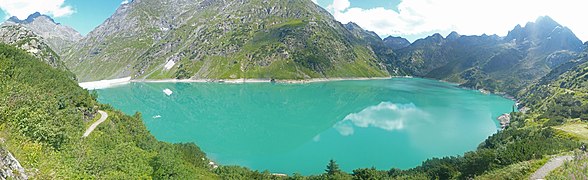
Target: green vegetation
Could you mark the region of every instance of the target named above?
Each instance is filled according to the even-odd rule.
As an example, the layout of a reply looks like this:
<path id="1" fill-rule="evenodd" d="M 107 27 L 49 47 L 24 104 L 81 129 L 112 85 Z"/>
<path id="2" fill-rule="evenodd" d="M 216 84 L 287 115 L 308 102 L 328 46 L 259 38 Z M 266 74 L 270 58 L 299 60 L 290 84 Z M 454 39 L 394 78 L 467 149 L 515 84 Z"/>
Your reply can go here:
<path id="1" fill-rule="evenodd" d="M 65 71 L 54 69 L 22 51 L 5 45 L 0 45 L 0 71 L 2 90 L 0 94 L 0 136 L 6 140 L 2 145 L 13 153 L 35 178 L 114 178 L 195 179 L 287 179 L 267 172 L 252 171 L 246 168 L 233 166 L 223 166 L 211 170 L 204 153 L 194 144 L 172 144 L 158 141 L 148 132 L 143 124 L 139 112 L 133 116 L 127 116 L 107 105 L 102 105 L 96 102 L 96 95 L 78 87 Z M 574 149 L 579 146 L 578 138 L 560 131 L 570 129 L 571 125 L 552 127 L 547 123 L 542 125 L 544 115 L 537 113 L 524 114 L 520 113 L 513 113 L 513 119 L 509 128 L 490 137 L 480 145 L 476 151 L 468 152 L 461 156 L 428 159 L 420 166 L 406 170 L 394 169 L 383 171 L 372 168 L 356 169 L 350 174 L 341 171 L 334 160 L 330 161 L 324 174 L 306 177 L 294 174 L 291 179 L 460 179 L 492 177 L 524 177 L 545 161 L 545 157 Z M 79 138 L 98 108 L 106 111 L 111 116 L 102 124 L 87 138 Z M 556 113 L 565 114 L 566 118 L 573 117 L 565 112 L 553 111 L 544 114 Z"/>
<path id="2" fill-rule="evenodd" d="M 202 179 L 217 177 L 209 168 L 205 154 L 194 144 L 173 144 L 157 141 L 147 130 L 143 124 L 140 115 L 128 116 L 109 107 L 96 102 L 96 96 L 81 88 L 70 78 L 68 72 L 55 69 L 21 50 L 5 45 L 0 44 L 0 113 L 0 138 L 4 139 L 2 146 L 12 152 L 26 169 L 31 177 L 37 179 L 62 179 L 66 178 L 83 179 L 95 178 L 102 179 L 128 179 L 143 178 L 166 179 Z M 86 126 L 87 121 L 91 120 L 97 109 L 105 110 L 111 116 L 87 138 L 81 138 Z"/>
<path id="3" fill-rule="evenodd" d="M 572 42 L 562 48 L 541 40 L 548 37 L 527 38 L 516 29 L 503 40 L 493 36 L 476 36 L 447 39 L 437 35 L 415 42 L 411 46 L 394 53 L 381 44 L 381 40 L 351 25 L 343 27 L 310 1 L 251 1 L 245 4 L 212 2 L 201 12 L 198 6 L 168 5 L 159 1 L 147 0 L 126 15 L 109 19 L 110 24 L 120 25 L 121 31 L 110 32 L 108 28 L 99 28 L 86 38 L 77 49 L 67 56 L 67 64 L 85 80 L 108 78 L 122 75 L 153 79 L 176 78 L 219 78 L 224 79 L 253 78 L 300 79 L 324 77 L 377 77 L 392 74 L 406 74 L 453 81 L 466 87 L 487 89 L 493 92 L 503 92 L 516 96 L 529 111 L 525 113 L 514 113 L 509 127 L 489 137 L 476 150 L 457 156 L 428 159 L 419 166 L 404 170 L 394 168 L 384 171 L 373 168 L 361 168 L 349 173 L 341 171 L 335 160 L 329 161 L 324 174 L 306 177 L 296 174 L 291 177 L 283 177 L 236 166 L 210 167 L 205 154 L 194 144 L 174 144 L 157 141 L 148 131 L 142 122 L 140 113 L 129 116 L 96 101 L 97 95 L 80 88 L 70 72 L 65 68 L 55 69 L 23 51 L 0 43 L 0 146 L 12 152 L 34 179 L 325 179 L 524 179 L 553 155 L 572 151 L 588 141 L 588 66 L 588 51 L 581 53 L 575 50 L 578 42 L 570 36 Z M 577 151 L 574 161 L 567 163 L 547 177 L 554 179 L 585 179 L 588 172 L 586 155 Z M 94 119 L 98 109 L 107 111 L 110 116 L 87 139 L 80 136 Z M 166 18 L 165 14 L 175 14 L 177 7 L 182 7 L 182 14 L 171 20 L 153 18 Z M 37 37 L 27 36 L 16 42 L 16 46 L 28 43 Z M 528 32 L 551 31 L 555 28 L 538 29 L 531 23 Z M 164 70 L 162 65 L 171 60 L 177 63 L 171 70 Z M 51 49 L 43 49 L 44 58 L 57 55 Z M 136 33 L 127 35 L 127 29 L 137 29 Z M 539 47 L 527 47 L 528 43 Z M 151 22 L 168 23 L 163 25 Z"/>
<path id="4" fill-rule="evenodd" d="M 570 162 L 565 162 L 563 166 L 551 172 L 546 178 L 547 179 L 555 179 L 559 180 L 574 179 L 588 179 L 588 155 L 586 152 L 580 151 L 575 151 L 574 155 L 574 159 Z"/>
<path id="5" fill-rule="evenodd" d="M 545 159 L 537 160 L 525 161 L 507 166 L 505 167 L 489 171 L 480 176 L 476 176 L 475 179 L 484 180 L 506 179 L 515 180 L 526 179 L 534 173 L 538 169 L 547 162 L 548 158 L 543 158 Z"/>
<path id="6" fill-rule="evenodd" d="M 554 129 L 560 130 L 564 132 L 568 135 L 584 143 L 588 143 L 588 123 L 576 121 L 570 121 L 563 125 L 554 127 Z"/>

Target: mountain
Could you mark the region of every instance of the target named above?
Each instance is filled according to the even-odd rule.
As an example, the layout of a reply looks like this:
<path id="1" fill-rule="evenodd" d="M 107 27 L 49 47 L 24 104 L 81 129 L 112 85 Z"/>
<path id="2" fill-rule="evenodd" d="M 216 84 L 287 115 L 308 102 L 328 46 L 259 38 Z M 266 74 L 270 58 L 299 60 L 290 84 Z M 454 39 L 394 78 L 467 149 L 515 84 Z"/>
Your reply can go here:
<path id="1" fill-rule="evenodd" d="M 574 34 L 570 29 L 561 25 L 549 17 L 547 16 L 537 18 L 536 22 L 530 22 L 525 25 L 525 27 L 517 26 L 511 31 L 508 34 L 504 39 L 506 41 L 513 41 L 517 44 L 523 46 L 530 46 L 544 52 L 549 52 L 561 50 L 576 51 L 580 51 L 581 49 L 582 43 Z M 534 44 L 527 44 L 532 43 Z"/>
<path id="2" fill-rule="evenodd" d="M 486 89 L 495 92 L 504 92 L 514 95 L 525 86 L 549 73 L 552 69 L 575 58 L 582 47 L 582 43 L 570 29 L 561 25 L 548 17 L 539 17 L 537 21 L 528 23 L 523 27 L 518 25 L 505 37 L 483 35 L 479 36 L 462 36 L 454 32 L 444 38 L 439 34 L 435 34 L 426 38 L 417 40 L 408 47 L 396 51 L 397 57 L 390 63 L 416 76 L 446 80 L 459 83 L 463 86 L 474 88 Z"/>
<path id="3" fill-rule="evenodd" d="M 50 17 L 36 12 L 36 13 L 29 15 L 27 19 L 23 20 L 20 20 L 16 17 L 12 17 L 3 23 L 3 25 L 21 25 L 31 30 L 39 36 L 44 38 L 45 42 L 54 50 L 60 54 L 73 44 L 81 39 L 82 39 L 82 35 L 71 27 L 63 25 L 57 23 Z"/>
<path id="4" fill-rule="evenodd" d="M 328 12 L 309 0 L 292 1 L 288 0 L 242 0 L 232 1 L 186 0 L 161 1 L 149 0 L 136 0 L 126 4 L 121 5 L 117 11 L 101 25 L 91 32 L 64 56 L 66 63 L 82 81 L 114 78 L 130 76 L 134 79 L 166 79 L 170 78 L 187 79 L 237 79 L 241 78 L 288 79 L 324 78 L 335 77 L 378 77 L 389 76 L 383 63 L 374 52 L 361 43 L 354 35 L 332 17 Z"/>
<path id="5" fill-rule="evenodd" d="M 379 35 L 372 31 L 365 30 L 355 23 L 351 22 L 344 25 L 347 30 L 354 36 L 358 43 L 365 46 L 375 53 L 378 58 L 383 62 L 391 62 L 395 56 L 393 47 L 389 47 L 386 42 L 381 39 Z M 389 63 L 382 63 L 386 68 L 390 74 L 398 76 L 403 75 L 407 75 L 405 72 Z"/>
<path id="6" fill-rule="evenodd" d="M 0 43 L 3 43 L 15 46 L 19 48 L 28 52 L 37 58 L 41 59 L 48 64 L 53 67 L 63 70 L 67 69 L 64 63 L 60 59 L 57 53 L 56 53 L 46 44 L 44 39 L 33 32 L 24 27 L 20 25 L 5 25 L 0 27 Z"/>
<path id="7" fill-rule="evenodd" d="M 582 45 L 572 32 L 549 18 L 542 17 L 536 22 L 514 28 L 507 37 L 489 36 L 463 36 L 453 32 L 446 37 L 437 34 L 418 40 L 394 53 L 375 33 L 363 30 L 355 24 L 342 25 L 334 23 L 326 29 L 315 27 L 318 33 L 307 39 L 318 44 L 302 44 L 312 48 L 328 47 L 319 39 L 334 35 L 328 42 L 343 43 L 335 49 L 326 49 L 336 54 L 314 55 L 329 58 L 338 57 L 343 49 L 350 48 L 358 58 L 348 62 L 350 69 L 357 66 L 383 72 L 382 66 L 402 68 L 414 75 L 465 82 L 461 85 L 479 88 L 491 88 L 495 91 L 518 92 L 518 98 L 523 105 L 532 109 L 525 112 L 513 112 L 510 126 L 489 137 L 478 148 L 463 155 L 425 160 L 419 167 L 403 170 L 394 168 L 387 171 L 373 168 L 355 169 L 351 175 L 336 169 L 321 175 L 305 177 L 295 174 L 294 179 L 526 179 L 529 173 L 542 165 L 547 157 L 577 150 L 583 137 L 576 136 L 563 128 L 571 122 L 578 127 L 572 130 L 582 132 L 588 118 L 588 42 Z M 282 176 L 235 166 L 211 167 L 205 154 L 194 144 L 172 144 L 156 140 L 143 124 L 140 113 L 130 116 L 97 102 L 96 95 L 80 88 L 68 69 L 62 69 L 56 54 L 35 33 L 20 25 L 0 27 L 0 40 L 18 48 L 0 43 L 0 128 L 0 177 L 8 179 L 137 179 L 289 179 Z M 249 51 L 257 57 L 267 57 L 254 50 L 274 52 L 273 45 L 289 52 L 299 52 L 309 57 L 314 54 L 305 54 L 291 37 L 305 37 L 299 33 L 310 33 L 303 21 L 290 20 L 284 23 L 255 24 L 259 31 L 234 31 L 223 23 L 215 24 L 216 31 L 195 30 L 183 26 L 180 17 L 163 12 L 161 17 L 170 16 L 168 20 L 154 23 L 169 24 L 168 29 L 143 29 L 143 25 L 154 22 L 140 20 L 151 16 L 136 16 L 137 11 L 120 9 L 117 13 L 136 18 L 127 25 L 109 18 L 101 31 L 121 36 L 93 36 L 102 40 L 111 40 L 128 41 L 140 36 L 136 32 L 150 32 L 160 39 L 138 56 L 145 64 L 148 59 L 166 51 L 188 54 L 196 47 L 227 48 L 204 53 L 213 54 Z M 80 138 L 87 126 L 93 121 L 97 110 L 109 112 L 109 118 L 86 138 Z M 579 174 L 586 170 L 584 157 L 577 156 L 573 163 L 560 167 Z M 183 45 L 183 40 L 198 36 L 201 31 L 216 41 L 203 41 L 217 46 L 205 46 L 193 40 Z M 197 17 L 211 17 L 210 21 L 218 20 L 217 11 L 230 9 L 208 9 L 202 7 L 206 14 Z M 381 58 L 378 65 L 360 66 L 367 62 L 358 62 L 360 57 Z M 132 50 L 144 48 L 137 43 L 123 48 L 116 57 L 122 57 Z M 325 64 L 314 64 L 309 71 L 329 75 Z M 172 3 L 161 2 L 153 6 L 167 5 L 180 10 L 194 8 Z M 265 12 L 278 12 L 286 7 L 273 6 Z M 191 16 L 199 12 L 182 11 L 181 16 Z M 553 179 L 567 179 L 571 173 L 565 173 Z M 342 67 L 340 62 L 331 60 L 331 67 Z M 308 21 L 310 26 L 331 21 Z M 245 11 L 249 12 L 246 0 L 240 2 Z M 196 26 L 201 20 L 188 19 Z M 244 42 L 242 50 L 237 51 L 239 42 Z M 334 160 L 327 167 L 338 167 Z M 200 2 L 211 6 L 219 2 Z M 140 10 L 153 10 L 139 5 Z M 173 70 L 176 61 L 163 61 L 170 62 Z M 180 66 L 187 59 L 179 58 Z M 287 58 L 293 53 L 281 53 Z M 137 77 L 149 77 L 140 72 Z M 234 7 L 216 4 L 215 7 Z M 199 25 L 197 29 L 210 28 Z M 119 31 L 123 27 L 131 30 Z M 123 5 L 129 9 L 133 5 Z M 525 75 L 536 79 L 526 79 Z M 259 22 L 269 21 L 262 18 Z M 285 13 L 286 18 L 292 13 Z"/>
<path id="8" fill-rule="evenodd" d="M 410 46 L 411 43 L 406 39 L 401 37 L 399 37 L 389 36 L 383 40 L 385 45 L 394 50 L 396 50 L 404 48 Z"/>
<path id="9" fill-rule="evenodd" d="M 550 119 L 552 125 L 558 125 L 563 123 L 567 119 L 571 119 L 580 118 L 584 120 L 588 120 L 588 87 L 588 49 L 586 49 L 572 60 L 561 65 L 553 70 L 534 84 L 522 91 L 520 97 L 522 99 L 521 106 L 529 108 L 534 112 L 542 114 L 542 117 Z"/>

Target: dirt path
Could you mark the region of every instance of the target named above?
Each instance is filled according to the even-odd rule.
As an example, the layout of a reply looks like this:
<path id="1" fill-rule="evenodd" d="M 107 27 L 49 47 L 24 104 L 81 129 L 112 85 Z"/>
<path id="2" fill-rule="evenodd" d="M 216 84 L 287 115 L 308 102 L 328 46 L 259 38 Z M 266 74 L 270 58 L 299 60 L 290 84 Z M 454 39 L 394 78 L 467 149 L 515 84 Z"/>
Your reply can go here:
<path id="1" fill-rule="evenodd" d="M 561 157 L 557 157 L 553 158 L 543 166 L 539 169 L 531 176 L 530 180 L 544 179 L 550 172 L 559 167 L 566 161 L 570 161 L 574 158 L 571 156 L 559 156 Z"/>
<path id="2" fill-rule="evenodd" d="M 100 110 L 98 111 L 101 115 L 101 118 L 97 121 L 92 124 L 85 132 L 82 137 L 84 138 L 90 135 L 97 126 L 103 122 L 108 118 L 108 114 L 105 112 Z"/>

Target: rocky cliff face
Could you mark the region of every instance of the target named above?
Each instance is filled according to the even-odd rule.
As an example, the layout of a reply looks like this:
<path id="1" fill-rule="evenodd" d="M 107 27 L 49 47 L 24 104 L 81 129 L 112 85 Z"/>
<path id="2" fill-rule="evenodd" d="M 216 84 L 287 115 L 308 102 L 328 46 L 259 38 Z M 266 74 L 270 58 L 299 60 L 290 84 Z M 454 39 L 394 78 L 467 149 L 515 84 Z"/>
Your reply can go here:
<path id="1" fill-rule="evenodd" d="M 44 43 L 44 39 L 40 37 L 30 30 L 20 25 L 5 25 L 0 27 L 0 43 L 3 43 L 15 46 L 26 51 L 30 53 L 34 56 L 44 61 L 51 66 L 62 70 L 66 69 L 65 64 L 61 61 L 59 56 L 48 45 Z"/>
<path id="2" fill-rule="evenodd" d="M 50 16 L 42 15 L 39 12 L 32 14 L 25 20 L 20 20 L 16 17 L 12 17 L 3 23 L 3 25 L 21 25 L 25 27 L 33 32 L 43 38 L 44 42 L 50 46 L 54 50 L 60 54 L 67 49 L 73 44 L 83 38 L 80 33 L 73 29 L 73 28 L 56 23 Z"/>
<path id="3" fill-rule="evenodd" d="M 388 76 L 385 66 L 375 53 L 357 40 L 343 25 L 338 22 L 326 11 L 309 0 L 238 0 L 234 1 L 216 0 L 170 0 L 166 1 L 144 0 L 135 0 L 128 4 L 123 5 L 108 19 L 75 46 L 76 51 L 70 53 L 64 58 L 69 67 L 83 80 L 95 80 L 131 76 L 136 79 L 185 78 L 231 79 L 240 78 L 261 78 L 294 79 L 330 77 L 361 77 Z"/>

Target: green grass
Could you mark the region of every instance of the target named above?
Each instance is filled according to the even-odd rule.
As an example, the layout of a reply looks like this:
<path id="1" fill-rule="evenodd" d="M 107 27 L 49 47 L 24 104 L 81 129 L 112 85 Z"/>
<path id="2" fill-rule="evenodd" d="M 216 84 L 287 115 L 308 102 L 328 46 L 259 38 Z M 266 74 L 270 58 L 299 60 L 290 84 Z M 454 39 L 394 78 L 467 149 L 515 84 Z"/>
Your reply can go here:
<path id="1" fill-rule="evenodd" d="M 487 172 L 482 175 L 476 177 L 473 179 L 482 180 L 494 180 L 496 179 L 509 180 L 528 179 L 532 174 L 549 160 L 549 158 L 542 158 L 544 159 L 527 161 L 517 163 L 498 169 Z"/>
<path id="2" fill-rule="evenodd" d="M 586 143 L 588 143 L 588 123 L 580 121 L 572 121 L 563 125 L 554 127 L 554 129 L 557 129 L 565 132 L 569 135 L 576 138 L 580 141 Z"/>
<path id="3" fill-rule="evenodd" d="M 571 162 L 566 162 L 560 167 L 551 172 L 546 178 L 547 179 L 561 180 L 576 179 L 580 180 L 581 179 L 588 179 L 588 155 L 586 152 L 582 152 L 578 150 L 577 149 L 574 153 L 574 158 Z"/>

